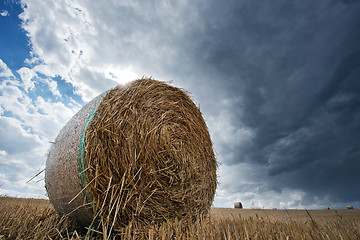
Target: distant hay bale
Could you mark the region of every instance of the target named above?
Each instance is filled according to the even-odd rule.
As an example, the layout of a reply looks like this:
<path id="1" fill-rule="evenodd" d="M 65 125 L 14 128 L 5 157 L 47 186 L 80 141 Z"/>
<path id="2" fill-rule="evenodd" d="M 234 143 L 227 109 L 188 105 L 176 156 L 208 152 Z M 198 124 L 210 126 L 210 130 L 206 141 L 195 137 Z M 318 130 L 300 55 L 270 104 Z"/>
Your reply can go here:
<path id="1" fill-rule="evenodd" d="M 235 202 L 234 204 L 234 208 L 237 208 L 242 209 L 243 207 L 241 202 Z"/>
<path id="2" fill-rule="evenodd" d="M 217 164 L 208 130 L 200 111 L 184 91 L 160 81 L 144 78 L 132 82 L 125 86 L 117 86 L 94 99 L 82 108 L 61 130 L 50 150 L 47 161 L 45 181 L 49 198 L 55 209 L 62 215 L 68 214 L 87 227 L 94 219 L 99 222 L 124 226 L 133 221 L 140 224 L 158 223 L 171 218 L 192 219 L 207 214 L 213 201 L 217 184 L 216 175 Z"/>

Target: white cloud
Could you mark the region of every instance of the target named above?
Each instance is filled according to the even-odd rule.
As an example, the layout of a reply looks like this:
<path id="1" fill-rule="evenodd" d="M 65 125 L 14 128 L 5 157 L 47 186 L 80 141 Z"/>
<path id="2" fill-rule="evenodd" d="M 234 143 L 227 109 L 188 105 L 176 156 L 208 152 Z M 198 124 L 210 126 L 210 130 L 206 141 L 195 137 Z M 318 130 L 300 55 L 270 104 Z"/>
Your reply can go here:
<path id="1" fill-rule="evenodd" d="M 49 141 L 53 141 L 62 127 L 79 109 L 81 106 L 72 99 L 68 107 L 59 101 L 54 101 L 50 98 L 45 100 L 43 97 L 39 96 L 33 99 L 30 96 L 37 87 L 35 79 L 45 84 L 37 90 L 43 90 L 47 87 L 54 95 L 61 96 L 57 87 L 56 81 L 48 78 L 41 78 L 30 68 L 22 68 L 17 71 L 22 80 L 20 82 L 4 62 L 0 61 L 0 66 L 2 70 L 1 76 L 3 80 L 0 84 L 0 147 L 0 194 L 20 196 L 45 197 L 44 181 L 38 183 L 34 181 L 27 183 L 26 182 L 44 167 L 47 152 L 49 148 Z"/>
<path id="2" fill-rule="evenodd" d="M 4 110 L 9 112 L 23 121 L 26 122 L 28 116 L 36 112 L 36 108 L 33 106 L 32 99 L 27 96 L 18 86 L 15 81 L 5 81 L 0 84 L 0 91 L 2 94 L 0 97 L 0 105 Z"/>
<path id="3" fill-rule="evenodd" d="M 234 153 L 242 157 L 246 154 L 243 152 L 251 142 L 255 135 L 252 129 L 242 125 L 240 121 L 237 118 L 235 122 L 232 118 L 233 105 L 238 104 L 242 100 L 238 99 L 229 99 L 225 97 L 222 101 L 212 103 L 212 107 L 217 109 L 216 113 L 210 110 L 208 116 L 206 116 L 207 124 L 212 138 L 214 143 L 214 148 L 219 156 L 218 161 L 223 163 L 227 163 L 237 157 L 234 157 Z"/>
<path id="4" fill-rule="evenodd" d="M 0 140 L 0 146 L 4 149 L 10 154 L 19 153 L 29 151 L 33 148 L 37 146 L 41 141 L 39 137 L 35 135 L 30 134 L 23 128 L 22 123 L 18 120 L 10 117 L 6 117 L 0 116 L 0 135 L 2 136 Z"/>
<path id="5" fill-rule="evenodd" d="M 276 188 L 268 179 L 266 166 L 246 163 L 240 163 L 235 165 L 231 165 L 221 164 L 219 167 L 219 179 L 220 183 L 218 187 L 213 205 L 216 207 L 223 207 L 232 208 L 235 202 L 241 202 L 244 208 L 261 208 L 270 209 L 274 208 L 285 209 L 322 209 L 326 207 L 337 208 L 343 208 L 347 205 L 351 204 L 357 206 L 360 202 L 354 202 L 350 203 L 344 202 L 332 202 L 329 198 L 329 196 L 317 197 L 319 196 L 309 196 L 303 190 L 297 189 L 281 188 L 283 187 Z"/>
<path id="6" fill-rule="evenodd" d="M 0 150 L 0 156 L 1 156 L 5 157 L 7 154 L 8 153 L 4 150 Z"/>
<path id="7" fill-rule="evenodd" d="M 35 82 L 34 84 L 33 78 L 37 76 L 38 75 L 34 72 L 35 71 L 26 67 L 22 67 L 17 71 L 21 78 L 23 83 L 23 87 L 26 92 L 29 90 L 32 90 L 35 86 Z"/>
<path id="8" fill-rule="evenodd" d="M 35 175 L 36 171 L 28 167 L 32 165 L 24 165 L 24 163 L 19 163 L 13 162 L 7 166 L 3 165 L 0 160 L 1 171 L 0 169 L 0 195 L 4 195 L 22 197 L 33 197 L 44 198 L 47 196 L 45 195 L 44 182 L 40 181 L 43 175 L 31 182 L 27 183 L 29 179 Z"/>
<path id="9" fill-rule="evenodd" d="M 13 79 L 14 77 L 14 76 L 12 72 L 2 60 L 0 58 L 0 77 L 2 77 L 8 79 Z"/>
<path id="10" fill-rule="evenodd" d="M 56 81 L 50 78 L 45 78 L 47 79 L 44 79 L 50 90 L 54 96 L 62 97 L 61 96 L 61 95 L 58 89 L 58 86 Z"/>
<path id="11" fill-rule="evenodd" d="M 0 194 L 3 194 L 15 196 L 44 196 L 44 192 L 43 183 L 34 184 L 34 183 L 27 184 L 26 182 L 39 171 L 39 168 L 45 160 L 46 154 L 49 144 L 45 138 L 36 134 L 26 131 L 20 121 L 14 118 L 0 116 L 0 135 L 2 136 L 0 140 L 0 145 L 4 150 L 0 150 L 0 183 L 1 185 Z"/>
<path id="12" fill-rule="evenodd" d="M 5 17 L 10 15 L 8 11 L 6 10 L 2 10 L 0 13 L 1 16 Z"/>
<path id="13" fill-rule="evenodd" d="M 233 207 L 234 202 L 242 202 L 244 208 L 265 208 L 269 209 L 274 208 L 305 208 L 302 204 L 305 194 L 303 191 L 294 189 L 275 189 L 267 182 L 266 173 L 266 168 L 263 166 L 258 166 L 245 163 L 240 163 L 232 166 L 224 164 L 220 165 L 219 170 L 219 178 L 220 184 L 217 190 L 217 193 L 214 205 L 218 207 Z M 314 208 L 323 206 L 313 205 Z"/>
<path id="14" fill-rule="evenodd" d="M 16 81 L 5 81 L 0 84 L 0 91 L 2 94 L 0 97 L 0 105 L 3 112 L 6 111 L 12 114 L 17 121 L 21 121 L 22 126 L 25 128 L 30 129 L 41 136 L 45 136 L 51 139 L 54 139 L 61 128 L 79 109 L 79 105 L 74 105 L 70 108 L 66 106 L 60 101 L 54 102 L 50 101 L 46 101 L 40 96 L 35 99 L 31 99 L 27 94 L 20 89 Z M 60 96 L 55 80 L 47 79 L 38 80 L 45 82 L 53 93 Z"/>
<path id="15" fill-rule="evenodd" d="M 197 24 L 197 12 L 192 7 L 192 1 L 179 1 L 170 3 L 166 1 L 143 2 L 139 1 L 118 2 L 114 1 L 105 3 L 94 1 L 62 1 L 50 2 L 38 0 L 22 0 L 27 5 L 20 17 L 24 21 L 23 28 L 27 31 L 31 42 L 33 57 L 44 63 L 34 66 L 34 71 L 44 74 L 50 77 L 59 76 L 72 84 L 86 101 L 90 100 L 101 92 L 113 87 L 118 83 L 124 83 L 143 76 L 153 76 L 157 78 L 164 76 L 164 63 L 174 64 L 180 50 L 176 46 L 180 41 L 182 35 L 186 34 L 186 30 L 189 25 L 193 27 Z"/>
<path id="16" fill-rule="evenodd" d="M 45 114 L 38 115 L 41 113 L 37 113 L 38 118 L 33 123 L 32 127 L 38 132 L 47 136 L 52 140 L 56 137 L 60 130 L 65 124 L 80 108 L 75 107 L 72 109 L 70 109 L 60 102 L 53 103 L 45 101 L 42 97 L 38 96 L 36 100 L 35 105 L 39 111 L 41 111 Z"/>

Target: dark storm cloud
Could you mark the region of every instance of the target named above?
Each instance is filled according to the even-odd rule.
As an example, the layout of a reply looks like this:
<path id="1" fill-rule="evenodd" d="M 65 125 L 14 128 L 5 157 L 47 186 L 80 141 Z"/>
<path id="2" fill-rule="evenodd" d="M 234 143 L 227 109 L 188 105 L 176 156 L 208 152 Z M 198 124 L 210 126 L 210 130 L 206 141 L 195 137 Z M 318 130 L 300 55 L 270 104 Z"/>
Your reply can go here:
<path id="1" fill-rule="evenodd" d="M 195 43 L 194 60 L 213 76 L 206 79 L 207 83 L 219 90 L 219 85 L 225 91 L 215 94 L 212 104 L 216 104 L 216 98 L 222 94 L 230 97 L 242 96 L 242 105 L 234 104 L 227 109 L 232 113 L 231 123 L 240 128 L 249 127 L 256 135 L 250 144 L 235 147 L 221 146 L 222 151 L 235 151 L 231 158 L 222 159 L 223 164 L 232 165 L 242 162 L 265 166 L 268 186 L 279 191 L 283 188 L 303 190 L 307 194 L 304 204 L 308 204 L 316 197 L 328 197 L 330 201 L 359 201 L 360 191 L 354 191 L 360 181 L 360 108 L 360 3 L 356 1 L 244 1 L 225 4 L 215 1 L 202 10 L 205 30 L 190 35 Z M 211 112 L 210 107 L 205 110 Z"/>
<path id="2" fill-rule="evenodd" d="M 360 192 L 351 190 L 356 189 L 360 178 L 358 172 L 360 167 L 359 158 L 360 154 L 358 133 L 360 129 L 360 96 L 359 98 L 360 84 L 359 80 L 360 72 L 360 51 L 355 51 L 348 56 L 344 56 L 334 70 L 332 76 L 322 87 L 318 93 L 313 97 L 304 113 L 302 120 L 298 125 L 300 127 L 290 133 L 294 136 L 288 135 L 283 144 L 272 148 L 276 164 L 270 164 L 270 176 L 274 176 L 278 175 L 279 182 L 283 182 L 286 178 L 291 181 L 286 184 L 304 189 L 313 194 L 322 195 L 330 194 L 336 200 L 343 200 L 355 201 L 360 198 Z"/>

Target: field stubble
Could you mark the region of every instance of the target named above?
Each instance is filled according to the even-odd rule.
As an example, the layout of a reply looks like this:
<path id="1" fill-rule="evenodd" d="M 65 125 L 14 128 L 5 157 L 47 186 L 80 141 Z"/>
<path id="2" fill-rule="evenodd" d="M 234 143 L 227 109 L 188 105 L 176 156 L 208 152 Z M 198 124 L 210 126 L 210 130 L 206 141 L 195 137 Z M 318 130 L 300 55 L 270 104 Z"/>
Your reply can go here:
<path id="1" fill-rule="evenodd" d="M 166 222 L 160 225 L 138 228 L 131 222 L 126 228 L 116 229 L 112 236 L 108 236 L 105 228 L 93 230 L 86 236 L 88 230 L 79 228 L 77 224 L 67 217 L 60 217 L 54 210 L 48 200 L 38 199 L 28 199 L 4 197 L 0 197 L 0 239 L 83 239 L 87 238 L 92 239 L 209 239 L 360 239 L 360 209 L 344 210 L 277 210 L 213 208 L 208 219 L 198 219 L 193 223 L 189 224 L 177 220 Z"/>

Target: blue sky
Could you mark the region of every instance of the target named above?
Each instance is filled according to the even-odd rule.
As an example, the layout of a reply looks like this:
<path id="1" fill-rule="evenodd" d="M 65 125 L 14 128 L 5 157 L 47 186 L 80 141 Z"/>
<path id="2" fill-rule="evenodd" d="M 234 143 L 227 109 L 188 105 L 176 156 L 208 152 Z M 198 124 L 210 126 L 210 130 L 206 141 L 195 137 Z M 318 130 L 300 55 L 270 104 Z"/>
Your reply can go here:
<path id="1" fill-rule="evenodd" d="M 200 107 L 209 128 L 219 163 L 219 185 L 214 203 L 218 207 L 232 207 L 233 202 L 241 201 L 246 208 L 316 208 L 331 207 L 342 208 L 349 204 L 360 207 L 360 192 L 355 190 L 360 180 L 360 151 L 358 133 L 360 129 L 360 85 L 358 79 L 360 72 L 360 1 L 327 0 L 323 1 L 229 1 L 225 4 L 217 1 L 190 0 L 174 1 L 79 1 L 5 0 L 0 5 L 0 194 L 35 197 L 46 197 L 42 175 L 30 183 L 25 183 L 44 167 L 47 151 L 62 127 L 83 105 L 105 90 L 143 76 L 151 76 L 157 80 L 172 81 L 174 85 L 190 91 L 194 100 Z"/>
<path id="2" fill-rule="evenodd" d="M 6 62 L 9 67 L 13 69 L 18 69 L 22 67 L 26 58 L 29 58 L 30 47 L 26 36 L 26 32 L 21 28 L 21 20 L 17 17 L 23 10 L 19 4 L 13 4 L 9 1 L 2 1 L 0 4 L 1 13 L 1 17 L 0 28 L 2 33 L 2 37 L 0 39 L 0 45 L 2 46 L 0 54 L 0 58 L 5 62 Z"/>

